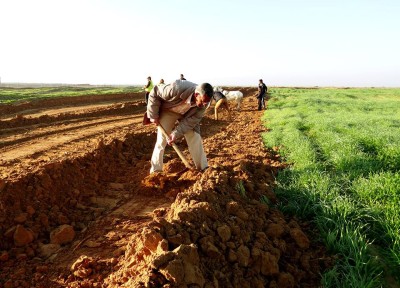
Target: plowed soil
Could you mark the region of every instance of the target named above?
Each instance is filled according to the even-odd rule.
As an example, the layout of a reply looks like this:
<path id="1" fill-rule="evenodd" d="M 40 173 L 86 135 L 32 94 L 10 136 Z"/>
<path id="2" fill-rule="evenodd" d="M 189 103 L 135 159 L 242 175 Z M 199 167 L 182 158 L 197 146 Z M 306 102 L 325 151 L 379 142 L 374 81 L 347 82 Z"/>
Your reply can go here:
<path id="1" fill-rule="evenodd" d="M 0 287 L 316 287 L 320 286 L 320 273 L 331 265 L 333 261 L 320 243 L 311 225 L 286 216 L 273 207 L 279 201 L 273 192 L 276 174 L 285 167 L 276 151 L 269 151 L 264 148 L 260 134 L 266 131 L 260 120 L 264 111 L 257 111 L 256 88 L 234 87 L 245 94 L 240 112 L 231 104 L 233 120 L 228 123 L 226 114 L 222 109 L 219 122 L 215 120 L 211 108 L 200 125 L 210 167 L 203 172 L 187 170 L 173 149 L 168 146 L 166 151 L 164 173 L 149 177 L 150 159 L 156 137 L 156 129 L 154 125 L 142 126 L 142 117 L 145 110 L 143 93 L 100 96 L 73 97 L 0 106 Z M 176 143 L 191 162 L 185 140 Z"/>

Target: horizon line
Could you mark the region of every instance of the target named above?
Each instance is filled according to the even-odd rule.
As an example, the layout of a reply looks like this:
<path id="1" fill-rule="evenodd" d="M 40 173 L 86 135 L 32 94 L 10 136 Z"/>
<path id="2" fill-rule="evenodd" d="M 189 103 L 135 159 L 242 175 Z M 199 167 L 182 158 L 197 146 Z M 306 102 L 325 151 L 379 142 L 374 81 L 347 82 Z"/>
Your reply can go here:
<path id="1" fill-rule="evenodd" d="M 30 89 L 30 85 L 38 87 L 39 86 L 48 87 L 53 86 L 51 87 L 64 86 L 91 86 L 95 87 L 102 86 L 117 86 L 121 87 L 122 86 L 127 87 L 132 86 L 136 87 L 137 86 L 142 88 L 143 84 L 99 84 L 81 83 L 77 84 L 69 83 L 58 83 L 36 82 L 0 82 L 0 87 L 15 86 L 23 86 Z M 281 88 L 331 88 L 345 89 L 348 88 L 378 88 L 399 89 L 400 86 L 342 86 L 328 85 L 330 86 L 310 85 L 268 85 L 268 87 Z M 236 85 L 228 84 L 220 84 L 212 86 L 239 87 L 257 87 L 257 85 L 242 85 L 234 84 Z M 17 87 L 8 87 L 11 88 L 19 88 Z"/>

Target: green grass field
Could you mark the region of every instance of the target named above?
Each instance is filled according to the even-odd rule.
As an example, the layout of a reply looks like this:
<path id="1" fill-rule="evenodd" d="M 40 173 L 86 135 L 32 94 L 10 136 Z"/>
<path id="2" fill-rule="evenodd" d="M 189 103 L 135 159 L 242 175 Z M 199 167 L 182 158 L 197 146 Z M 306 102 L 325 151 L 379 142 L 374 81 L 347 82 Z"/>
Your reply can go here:
<path id="1" fill-rule="evenodd" d="M 306 89 L 270 88 L 271 98 L 263 118 L 269 131 L 263 134 L 264 143 L 269 147 L 279 147 L 279 152 L 290 166 L 277 176 L 278 185 L 276 192 L 281 200 L 278 206 L 282 210 L 308 220 L 312 220 L 318 228 L 323 241 L 331 252 L 340 256 L 334 268 L 323 275 L 323 287 L 400 287 L 400 122 L 400 89 L 355 88 L 349 89 Z"/>
<path id="2" fill-rule="evenodd" d="M 57 87 L 52 87 L 30 88 L 12 88 L 0 87 L 0 104 L 7 104 L 16 102 L 27 101 L 32 101 L 46 98 L 63 97 L 67 97 L 89 95 L 101 95 L 108 94 L 129 93 L 138 92 L 142 90 L 142 88 L 137 86 L 121 87 L 117 87 L 109 86 L 111 87 L 100 86 L 96 87 L 62 86 Z"/>

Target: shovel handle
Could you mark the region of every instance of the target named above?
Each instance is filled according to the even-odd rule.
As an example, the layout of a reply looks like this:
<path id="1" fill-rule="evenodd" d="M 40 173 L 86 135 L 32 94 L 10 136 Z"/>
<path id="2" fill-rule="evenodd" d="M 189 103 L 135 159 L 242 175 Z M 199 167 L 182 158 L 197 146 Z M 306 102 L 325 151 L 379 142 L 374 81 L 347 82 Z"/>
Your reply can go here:
<path id="1" fill-rule="evenodd" d="M 178 147 L 175 143 L 172 143 L 172 146 L 184 164 L 187 168 L 191 169 L 191 165 L 190 164 L 186 158 Z M 166 132 L 164 128 L 163 128 L 160 123 L 158 126 L 162 133 L 166 138 L 169 138 L 169 136 Z"/>

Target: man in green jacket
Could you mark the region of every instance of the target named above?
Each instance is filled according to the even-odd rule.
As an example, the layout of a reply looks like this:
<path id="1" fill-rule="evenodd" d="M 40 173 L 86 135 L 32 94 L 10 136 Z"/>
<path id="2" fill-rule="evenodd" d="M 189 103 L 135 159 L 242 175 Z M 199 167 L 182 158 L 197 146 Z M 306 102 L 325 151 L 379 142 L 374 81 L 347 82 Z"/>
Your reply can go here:
<path id="1" fill-rule="evenodd" d="M 145 94 L 145 102 L 147 106 L 149 95 L 151 91 L 154 86 L 153 82 L 152 81 L 150 76 L 146 78 L 148 82 L 146 86 L 144 86 Z"/>
<path id="2" fill-rule="evenodd" d="M 185 80 L 177 80 L 172 83 L 162 86 L 155 86 L 150 93 L 147 108 L 147 116 L 151 122 L 158 126 L 161 125 L 169 136 L 168 138 L 164 136 L 158 127 L 157 138 L 151 160 L 151 166 L 150 173 L 163 171 L 163 158 L 166 144 L 172 144 L 178 139 L 184 136 L 188 145 L 188 148 L 196 168 L 202 170 L 208 167 L 207 159 L 204 151 L 199 124 L 203 117 L 206 109 L 209 105 L 213 95 L 213 87 L 208 83 L 204 83 L 199 85 Z M 178 124 L 175 125 L 178 120 Z"/>

